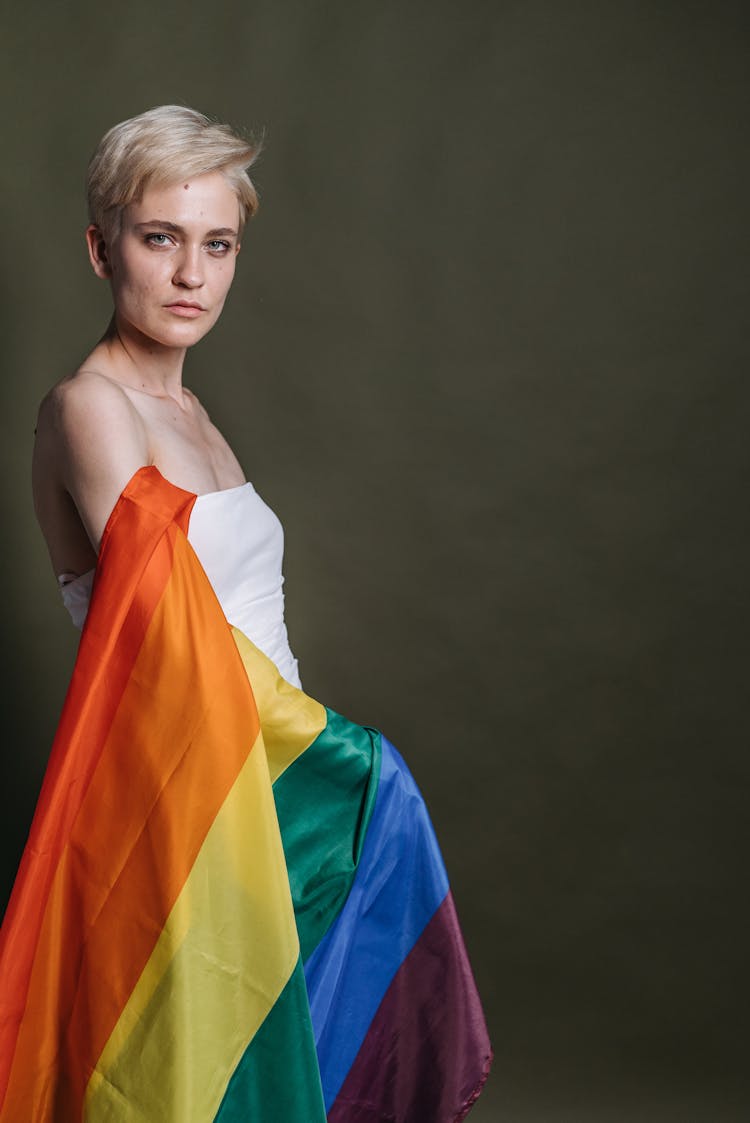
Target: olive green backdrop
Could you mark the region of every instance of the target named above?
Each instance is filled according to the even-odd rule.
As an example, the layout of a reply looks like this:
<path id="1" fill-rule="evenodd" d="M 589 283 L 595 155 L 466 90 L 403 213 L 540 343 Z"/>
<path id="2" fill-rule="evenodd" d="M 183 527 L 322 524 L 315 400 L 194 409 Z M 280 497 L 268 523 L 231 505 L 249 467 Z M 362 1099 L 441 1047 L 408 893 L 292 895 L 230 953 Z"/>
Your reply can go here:
<path id="1" fill-rule="evenodd" d="M 742 3 L 284 2 L 77 4 L 6 4 L 2 51 L 2 491 L 3 744 L 0 801 L 2 889 L 8 895 L 76 648 L 30 507 L 29 464 L 36 404 L 48 386 L 78 363 L 106 325 L 109 298 L 84 259 L 82 181 L 89 152 L 109 125 L 155 104 L 179 100 L 267 137 L 256 175 L 263 203 L 243 246 L 238 279 L 220 326 L 189 358 L 186 374 L 286 527 L 287 623 L 308 691 L 352 717 L 381 726 L 405 753 L 429 801 L 449 868 L 497 1050 L 495 1073 L 472 1119 L 579 1123 L 747 1120 L 750 1111 L 741 984 L 749 932 L 741 841 L 747 778 L 747 295 L 740 290 L 747 259 L 747 22 Z"/>

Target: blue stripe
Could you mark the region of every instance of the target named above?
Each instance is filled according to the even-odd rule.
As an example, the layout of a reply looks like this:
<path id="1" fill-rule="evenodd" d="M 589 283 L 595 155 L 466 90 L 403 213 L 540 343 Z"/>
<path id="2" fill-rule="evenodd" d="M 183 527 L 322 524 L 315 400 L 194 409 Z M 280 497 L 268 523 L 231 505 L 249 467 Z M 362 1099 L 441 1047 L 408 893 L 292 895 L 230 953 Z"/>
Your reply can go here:
<path id="1" fill-rule="evenodd" d="M 376 800 L 355 878 L 341 913 L 304 965 L 326 1108 L 330 1109 L 363 1042 L 371 1022 L 392 979 L 448 892 L 448 880 L 428 812 L 414 781 L 396 749 L 383 736 L 381 770 Z"/>

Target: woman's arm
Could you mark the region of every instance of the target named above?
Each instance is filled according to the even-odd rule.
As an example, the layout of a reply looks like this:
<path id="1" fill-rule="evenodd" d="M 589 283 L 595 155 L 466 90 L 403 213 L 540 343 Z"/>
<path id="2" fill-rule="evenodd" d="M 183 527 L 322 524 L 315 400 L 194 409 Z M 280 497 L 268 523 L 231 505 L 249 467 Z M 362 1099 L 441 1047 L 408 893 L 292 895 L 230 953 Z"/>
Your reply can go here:
<path id="1" fill-rule="evenodd" d="M 32 469 L 32 480 L 36 513 L 48 546 L 55 571 L 83 572 L 93 565 L 105 525 L 119 496 L 134 472 L 151 461 L 149 444 L 143 422 L 123 389 L 110 379 L 94 373 L 82 372 L 56 386 L 43 401 L 39 413 Z"/>

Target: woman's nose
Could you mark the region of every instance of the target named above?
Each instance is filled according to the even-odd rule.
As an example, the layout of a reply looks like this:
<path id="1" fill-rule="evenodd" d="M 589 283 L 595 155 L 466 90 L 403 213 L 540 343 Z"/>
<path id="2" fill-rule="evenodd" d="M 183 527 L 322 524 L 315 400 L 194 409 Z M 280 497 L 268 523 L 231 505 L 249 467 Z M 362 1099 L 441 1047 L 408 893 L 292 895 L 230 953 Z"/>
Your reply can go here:
<path id="1" fill-rule="evenodd" d="M 203 283 L 203 271 L 200 247 L 185 247 L 177 261 L 174 277 L 174 283 L 190 288 L 200 287 Z"/>

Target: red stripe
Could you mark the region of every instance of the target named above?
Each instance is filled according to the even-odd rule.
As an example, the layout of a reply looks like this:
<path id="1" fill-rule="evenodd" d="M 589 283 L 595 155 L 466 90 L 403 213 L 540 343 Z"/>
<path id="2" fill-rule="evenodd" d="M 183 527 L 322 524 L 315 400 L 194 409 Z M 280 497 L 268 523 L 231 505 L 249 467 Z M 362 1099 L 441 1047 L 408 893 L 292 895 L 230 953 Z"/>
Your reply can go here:
<path id="1" fill-rule="evenodd" d="M 433 1123 L 455 1123 L 464 1118 L 479 1095 L 488 1074 L 492 1056 L 486 1025 L 458 924 L 452 896 L 449 892 L 393 979 L 379 1007 L 349 1074 L 328 1114 L 329 1123 Z"/>
<path id="2" fill-rule="evenodd" d="M 171 573 L 172 549 L 164 535 L 165 526 L 174 521 L 186 531 L 194 496 L 167 483 L 155 468 L 145 468 L 136 473 L 120 497 L 110 517 L 102 541 L 91 608 L 29 836 L 0 935 L 0 1104 L 4 1098 L 19 1026 L 26 1004 L 29 983 L 50 888 L 106 740 L 152 615 Z M 110 549 L 111 535 L 125 518 L 129 549 Z M 148 580 L 143 579 L 143 569 L 148 568 Z"/>

